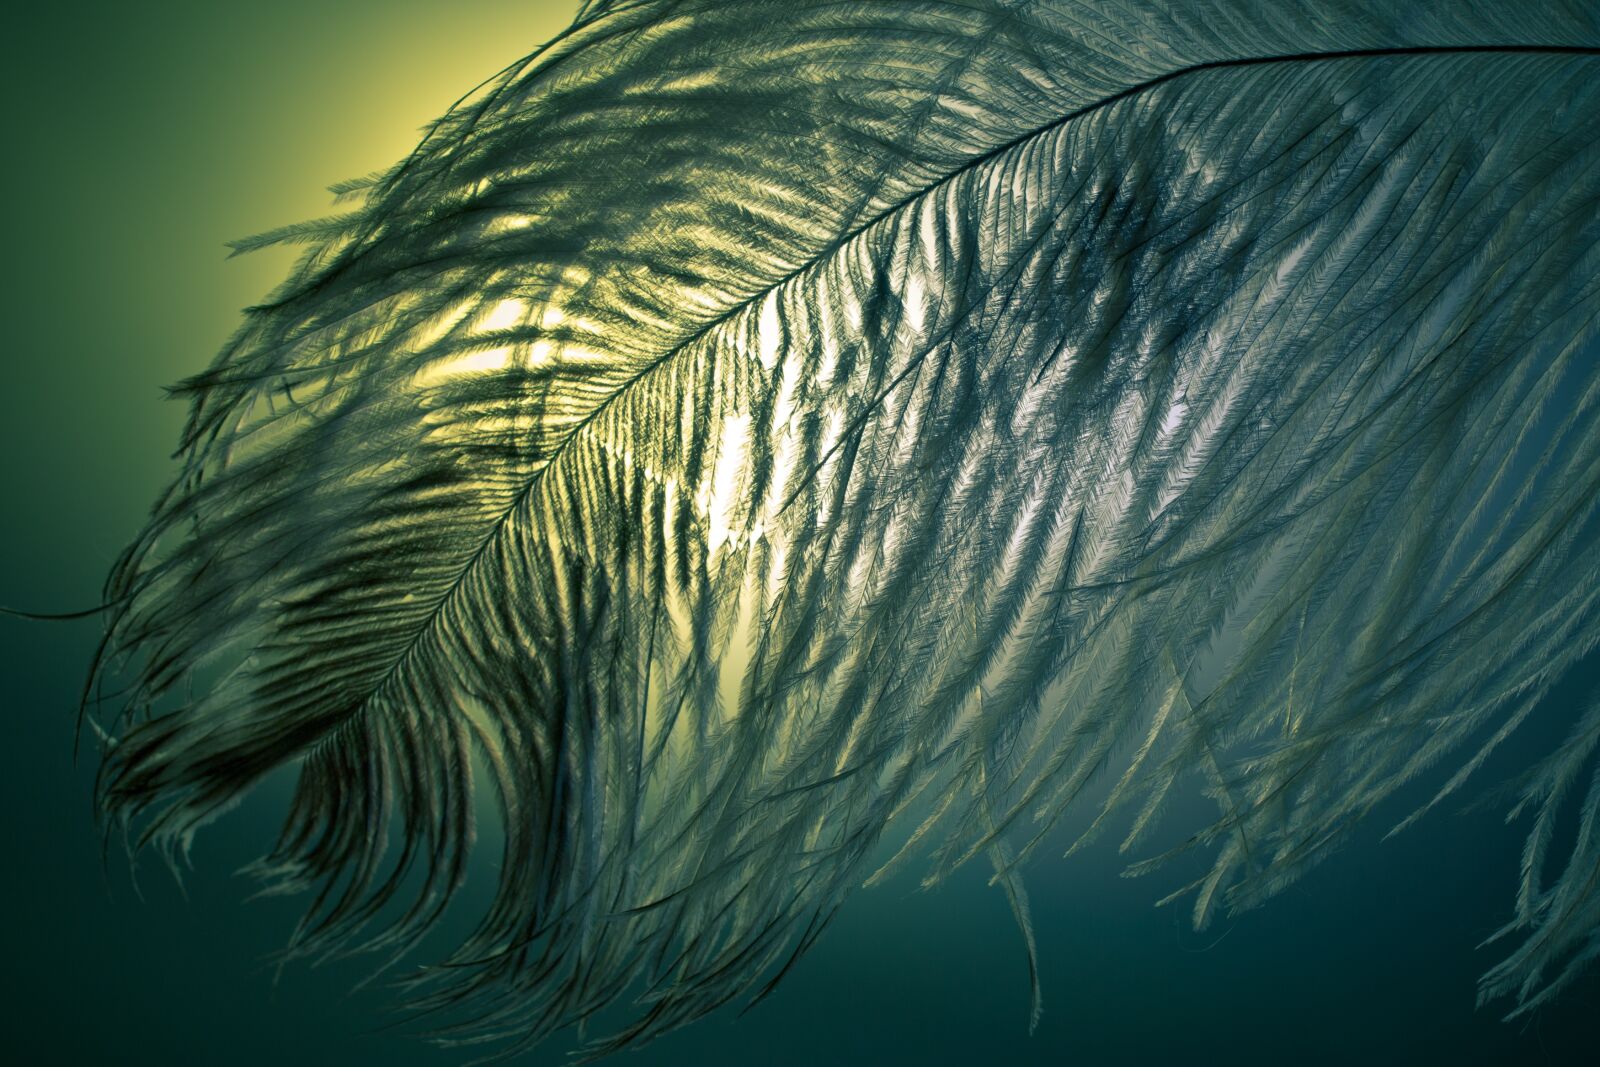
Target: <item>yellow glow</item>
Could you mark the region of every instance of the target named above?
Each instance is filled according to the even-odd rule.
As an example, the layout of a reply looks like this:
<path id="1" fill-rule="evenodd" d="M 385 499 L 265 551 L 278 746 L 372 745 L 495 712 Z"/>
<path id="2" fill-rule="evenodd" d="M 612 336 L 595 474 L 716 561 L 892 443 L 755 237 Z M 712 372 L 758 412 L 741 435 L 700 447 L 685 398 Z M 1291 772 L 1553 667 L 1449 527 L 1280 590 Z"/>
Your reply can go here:
<path id="1" fill-rule="evenodd" d="M 497 303 L 479 323 L 474 333 L 485 333 L 511 329 L 522 324 L 526 320 L 528 307 L 525 301 L 517 298 L 507 298 Z"/>
<path id="2" fill-rule="evenodd" d="M 725 544 L 734 537 L 737 518 L 735 511 L 745 470 L 750 433 L 750 418 L 746 413 L 726 417 L 718 444 L 717 461 L 709 482 L 702 488 L 701 499 L 708 521 L 707 550 L 714 561 Z"/>
<path id="3" fill-rule="evenodd" d="M 509 347 L 500 347 L 480 352 L 474 352 L 440 361 L 428 367 L 419 380 L 419 384 L 434 384 L 450 378 L 470 374 L 502 370 L 512 362 L 513 350 Z"/>

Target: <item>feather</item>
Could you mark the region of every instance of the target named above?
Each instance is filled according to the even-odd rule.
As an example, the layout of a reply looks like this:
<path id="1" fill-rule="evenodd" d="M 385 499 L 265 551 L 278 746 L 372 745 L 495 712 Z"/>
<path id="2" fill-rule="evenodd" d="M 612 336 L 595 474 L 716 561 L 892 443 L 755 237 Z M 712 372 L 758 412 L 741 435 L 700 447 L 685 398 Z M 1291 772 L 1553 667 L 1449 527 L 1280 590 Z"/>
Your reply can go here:
<path id="1" fill-rule="evenodd" d="M 1371 0 L 1037 0 L 1029 2 L 590 0 L 571 30 L 463 98 L 394 169 L 335 188 L 351 212 L 240 243 L 307 242 L 305 258 L 204 371 L 179 387 L 191 405 L 176 476 L 107 582 L 110 619 L 93 686 L 129 686 L 104 756 L 97 799 L 113 824 L 172 855 L 274 768 L 297 764 L 300 779 L 279 841 L 257 869 L 270 890 L 313 894 L 288 958 L 375 948 L 403 957 L 468 877 L 478 797 L 492 798 L 504 829 L 496 893 L 476 931 L 412 989 L 418 1009 L 447 1011 L 446 1037 L 518 1049 L 623 1004 L 632 1020 L 586 1045 L 593 1056 L 645 1041 L 781 978 L 897 835 L 936 878 L 984 852 L 1032 945 L 1020 870 L 1095 781 L 1113 782 L 1090 833 L 1127 814 L 1131 850 L 1174 794 L 1199 783 L 1218 818 L 1179 850 L 1209 853 L 1194 916 L 1256 904 L 1301 876 L 1401 787 L 1442 767 L 1450 796 L 1600 636 L 1600 374 L 1600 16 L 1584 2 L 1393 5 Z M 1482 987 L 1526 1008 L 1556 993 L 1600 948 L 1593 711 L 1521 785 L 1536 820 L 1513 925 L 1525 938 Z M 1564 866 L 1545 884 L 1556 808 L 1582 784 L 1580 829 Z"/>

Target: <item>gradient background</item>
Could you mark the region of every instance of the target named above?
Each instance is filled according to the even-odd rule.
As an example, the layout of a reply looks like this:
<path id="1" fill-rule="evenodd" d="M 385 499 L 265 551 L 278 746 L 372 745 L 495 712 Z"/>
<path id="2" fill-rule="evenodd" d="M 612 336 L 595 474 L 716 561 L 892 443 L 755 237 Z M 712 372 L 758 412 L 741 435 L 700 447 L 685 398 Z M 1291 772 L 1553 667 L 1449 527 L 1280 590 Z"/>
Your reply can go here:
<path id="1" fill-rule="evenodd" d="M 344 0 L 332 8 L 302 0 L 235 8 L 186 0 L 147 6 L 100 2 L 14 10 L 0 44 L 6 132 L 3 384 L 0 430 L 0 604 L 60 611 L 94 603 L 103 573 L 165 480 L 182 413 L 158 388 L 202 368 L 236 323 L 238 308 L 264 295 L 285 272 L 292 253 L 279 250 L 225 262 L 222 242 L 325 212 L 327 184 L 385 166 L 412 147 L 417 129 L 468 88 L 557 32 L 572 18 L 573 0 Z M 1126 882 L 1109 847 L 1028 872 L 1042 959 L 1046 1014 L 1030 1039 L 1021 938 L 980 863 L 932 893 L 905 878 L 858 896 L 775 996 L 738 1021 L 727 1011 L 627 1057 L 627 1064 L 1038 1063 L 1590 1063 L 1600 1038 L 1595 974 L 1536 1019 L 1507 1025 L 1473 1008 L 1474 980 L 1498 955 L 1472 947 L 1508 916 L 1521 834 L 1492 815 L 1438 816 L 1385 845 L 1381 818 L 1337 858 L 1269 906 L 1195 935 L 1182 908 L 1152 908 L 1186 871 Z M 182 892 L 158 865 L 144 863 L 137 896 L 118 851 L 103 864 L 88 802 L 93 759 L 71 762 L 73 707 L 99 623 L 30 624 L 0 617 L 6 731 L 0 753 L 5 1009 L 0 1058 L 20 1064 L 448 1064 L 463 1060 L 391 1029 L 383 984 L 351 994 L 364 965 L 291 966 L 277 983 L 264 957 L 284 943 L 299 905 L 291 900 L 244 902 L 253 886 L 229 874 L 268 844 L 287 783 L 279 779 L 201 838 Z M 1551 738 L 1597 672 L 1558 691 L 1536 732 Z M 518 1062 L 557 1064 L 563 1050 L 553 1044 Z"/>

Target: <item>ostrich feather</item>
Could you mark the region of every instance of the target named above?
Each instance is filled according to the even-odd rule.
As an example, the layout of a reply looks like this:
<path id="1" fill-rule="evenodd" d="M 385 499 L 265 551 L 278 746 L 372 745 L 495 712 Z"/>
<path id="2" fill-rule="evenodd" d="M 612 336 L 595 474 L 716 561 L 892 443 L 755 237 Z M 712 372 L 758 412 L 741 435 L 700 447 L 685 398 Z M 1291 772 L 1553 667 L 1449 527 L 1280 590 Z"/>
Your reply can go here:
<path id="1" fill-rule="evenodd" d="M 336 188 L 350 212 L 240 244 L 306 243 L 301 264 L 183 393 L 191 405 L 176 478 L 107 582 L 113 612 L 92 681 L 122 689 L 97 792 L 112 823 L 171 853 L 278 766 L 300 768 L 282 836 L 258 870 L 272 889 L 313 895 L 287 955 L 413 948 L 467 877 L 479 797 L 495 803 L 504 836 L 496 892 L 475 932 L 412 990 L 418 1007 L 453 1011 L 457 1038 L 513 1050 L 627 1004 L 632 1021 L 587 1046 L 602 1055 L 771 989 L 894 844 L 932 880 L 981 855 L 1028 930 L 1023 869 L 1067 811 L 1095 804 L 1088 838 L 1115 829 L 1139 872 L 1162 864 L 1140 846 L 1170 796 L 1197 788 L 1216 802 L 1216 821 L 1184 846 L 1213 860 L 1192 891 L 1195 922 L 1264 900 L 1303 874 L 1404 784 L 1433 773 L 1439 800 L 1458 791 L 1599 635 L 1600 18 L 1590 4 L 1074 0 L 590 1 L 569 31 L 465 98 L 393 170 Z M 1504 958 L 1481 988 L 1522 1011 L 1557 993 L 1600 949 L 1595 711 L 1573 708 L 1570 738 L 1514 785 L 1534 821 Z M 1581 807 L 1569 852 L 1553 825 L 1566 803 Z"/>

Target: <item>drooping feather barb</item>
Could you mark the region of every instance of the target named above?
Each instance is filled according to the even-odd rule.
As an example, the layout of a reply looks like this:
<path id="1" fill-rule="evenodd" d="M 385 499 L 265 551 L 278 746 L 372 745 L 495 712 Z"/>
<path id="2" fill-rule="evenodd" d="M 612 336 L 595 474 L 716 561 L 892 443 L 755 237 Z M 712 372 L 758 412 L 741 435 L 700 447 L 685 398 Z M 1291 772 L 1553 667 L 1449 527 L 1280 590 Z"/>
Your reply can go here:
<path id="1" fill-rule="evenodd" d="M 298 762 L 300 784 L 264 876 L 316 896 L 290 955 L 370 946 L 400 954 L 431 926 L 467 873 L 475 790 L 493 794 L 505 823 L 498 892 L 475 933 L 417 990 L 420 1006 L 458 1009 L 462 1039 L 527 1043 L 630 999 L 636 1020 L 592 1051 L 638 1042 L 770 985 L 812 943 L 893 827 L 928 809 L 903 853 L 931 858 L 931 878 L 986 853 L 1026 928 L 1019 868 L 1097 775 L 1113 783 L 1090 834 L 1130 812 L 1130 850 L 1191 776 L 1219 805 L 1194 916 L 1257 902 L 1295 879 L 1404 782 L 1453 760 L 1452 793 L 1595 641 L 1600 487 L 1600 20 L 1590 4 L 1442 3 L 1078 0 L 824 3 L 588 2 L 573 29 L 460 102 L 393 171 L 339 189 L 353 213 L 268 236 L 311 244 L 295 273 L 194 380 L 179 475 L 107 583 L 114 612 L 95 674 L 133 685 L 99 780 L 104 809 L 145 841 L 175 849 L 276 766 Z M 1512 930 L 1526 938 L 1482 987 L 1536 1005 L 1600 950 L 1593 711 L 1522 786 L 1535 820 Z M 1582 821 L 1570 855 L 1548 881 L 1555 812 L 1582 785 Z"/>

